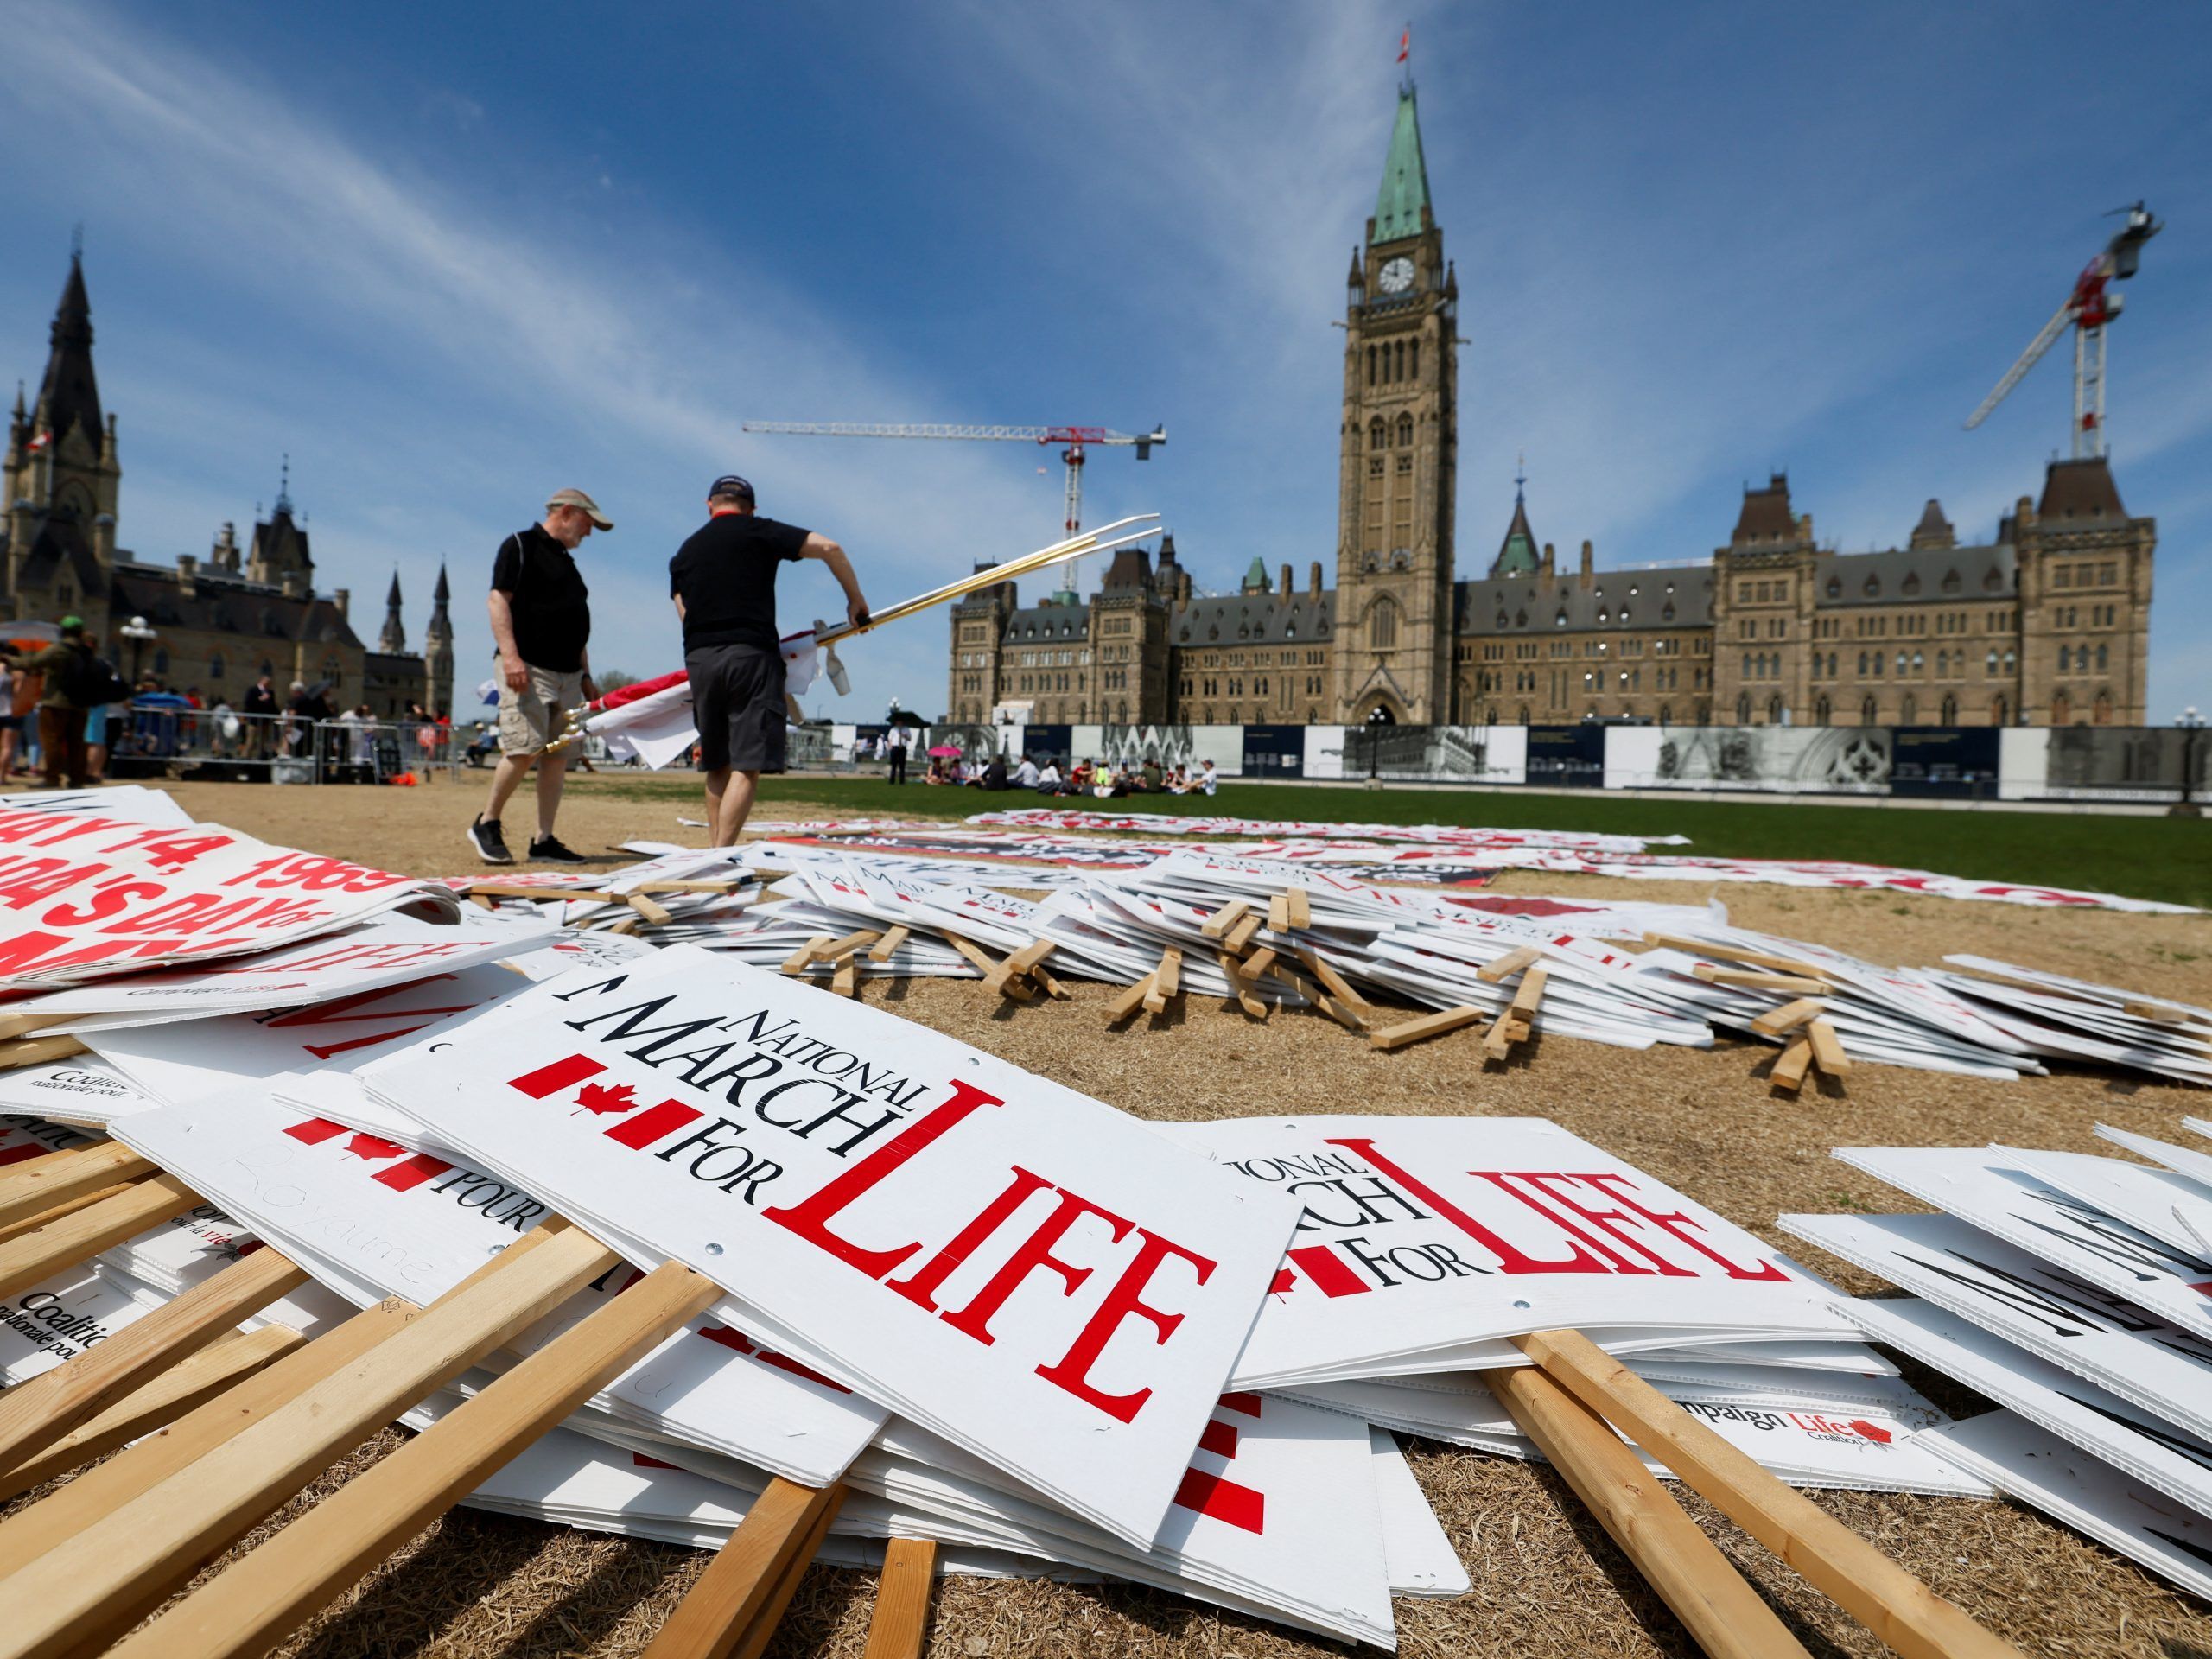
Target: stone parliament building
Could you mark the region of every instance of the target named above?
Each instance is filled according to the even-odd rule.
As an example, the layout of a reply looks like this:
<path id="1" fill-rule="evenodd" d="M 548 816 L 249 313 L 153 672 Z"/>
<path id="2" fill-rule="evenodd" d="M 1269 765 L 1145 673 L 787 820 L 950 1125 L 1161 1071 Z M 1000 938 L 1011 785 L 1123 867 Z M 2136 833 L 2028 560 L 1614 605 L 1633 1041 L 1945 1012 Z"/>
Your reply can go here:
<path id="1" fill-rule="evenodd" d="M 281 704 L 292 681 L 326 687 L 334 709 L 366 703 L 378 719 L 402 715 L 411 701 L 435 711 L 450 708 L 454 666 L 448 582 L 442 568 L 422 653 L 408 651 L 397 575 L 389 587 L 383 628 L 372 649 L 353 631 L 348 589 L 317 593 L 307 526 L 296 517 L 287 483 L 244 546 L 231 523 L 221 526 L 205 556 L 180 553 L 172 566 L 149 563 L 118 545 L 120 473 L 115 416 L 103 413 L 92 360 L 91 312 L 80 256 L 75 256 L 50 331 L 49 359 L 35 401 L 28 403 L 19 384 L 0 467 L 0 627 L 80 615 L 99 639 L 100 652 L 125 675 L 143 674 L 177 691 L 196 690 L 209 707 L 226 698 L 236 708 L 259 674 L 270 674 Z M 136 617 L 154 630 L 152 640 L 126 641 L 120 629 Z"/>
<path id="2" fill-rule="evenodd" d="M 2128 514 L 2105 457 L 2050 462 L 2038 499 L 2022 495 L 1986 543 L 1962 544 L 1937 501 L 1929 499 L 1902 548 L 1849 555 L 1821 547 L 1782 474 L 1745 492 L 1734 530 L 1707 558 L 1599 571 L 1587 540 L 1571 569 L 1535 538 L 1521 493 L 1499 549 L 1483 577 L 1459 580 L 1454 563 L 1458 288 L 1430 203 L 1414 89 L 1402 88 L 1376 209 L 1348 274 L 1335 586 L 1313 561 L 1302 589 L 1254 557 L 1236 596 L 1198 595 L 1167 536 L 1156 562 L 1143 550 L 1122 550 L 1090 600 L 1064 591 L 1025 607 L 1011 582 L 978 591 L 952 611 L 947 721 L 957 723 L 1528 725 L 1605 721 L 1682 725 L 2142 725 L 2156 520 Z"/>

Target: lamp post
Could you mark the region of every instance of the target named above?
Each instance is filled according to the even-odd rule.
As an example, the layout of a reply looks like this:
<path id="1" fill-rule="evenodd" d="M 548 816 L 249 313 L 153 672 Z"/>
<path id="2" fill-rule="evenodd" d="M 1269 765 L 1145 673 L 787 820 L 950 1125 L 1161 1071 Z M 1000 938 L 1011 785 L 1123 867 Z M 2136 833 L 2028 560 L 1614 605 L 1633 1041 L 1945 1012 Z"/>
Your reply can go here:
<path id="1" fill-rule="evenodd" d="M 2175 722 L 2183 733 L 2182 780 L 2182 798 L 2170 811 L 2170 816 L 2196 817 L 2202 816 L 2202 809 L 2194 798 L 2193 790 L 2197 771 L 2197 754 L 2206 721 L 2194 705 L 2186 708 Z"/>
<path id="2" fill-rule="evenodd" d="M 1386 709 L 1378 705 L 1371 709 L 1365 723 L 1370 740 L 1370 769 L 1369 782 L 1370 788 L 1379 788 L 1379 743 L 1380 728 L 1390 722 Z"/>
<path id="3" fill-rule="evenodd" d="M 119 630 L 120 635 L 132 642 L 132 659 L 131 683 L 135 691 L 140 679 L 143 652 L 147 643 L 157 638 L 157 631 L 149 625 L 143 615 L 134 615 Z"/>

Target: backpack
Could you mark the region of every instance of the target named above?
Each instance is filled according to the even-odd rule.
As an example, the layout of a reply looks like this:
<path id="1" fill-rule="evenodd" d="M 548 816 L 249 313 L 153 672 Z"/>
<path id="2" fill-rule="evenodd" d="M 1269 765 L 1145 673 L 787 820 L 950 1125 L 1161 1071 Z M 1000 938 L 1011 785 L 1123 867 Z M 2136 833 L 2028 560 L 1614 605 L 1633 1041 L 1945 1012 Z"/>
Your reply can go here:
<path id="1" fill-rule="evenodd" d="M 55 676 L 61 696 L 74 708 L 93 709 L 130 699 L 133 689 L 121 680 L 113 667 L 85 646 L 73 649 Z"/>

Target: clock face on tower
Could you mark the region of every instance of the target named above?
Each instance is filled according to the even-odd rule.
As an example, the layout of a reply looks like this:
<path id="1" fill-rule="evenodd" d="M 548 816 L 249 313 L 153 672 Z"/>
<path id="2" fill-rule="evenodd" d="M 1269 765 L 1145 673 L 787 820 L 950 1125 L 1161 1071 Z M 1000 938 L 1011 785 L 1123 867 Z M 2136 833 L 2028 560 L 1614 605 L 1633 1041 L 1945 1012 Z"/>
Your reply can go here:
<path id="1" fill-rule="evenodd" d="M 1402 255 L 1390 259 L 1382 265 L 1378 274 L 1378 287 L 1383 293 L 1392 295 L 1402 294 L 1411 288 L 1414 278 L 1414 267 L 1411 259 Z"/>

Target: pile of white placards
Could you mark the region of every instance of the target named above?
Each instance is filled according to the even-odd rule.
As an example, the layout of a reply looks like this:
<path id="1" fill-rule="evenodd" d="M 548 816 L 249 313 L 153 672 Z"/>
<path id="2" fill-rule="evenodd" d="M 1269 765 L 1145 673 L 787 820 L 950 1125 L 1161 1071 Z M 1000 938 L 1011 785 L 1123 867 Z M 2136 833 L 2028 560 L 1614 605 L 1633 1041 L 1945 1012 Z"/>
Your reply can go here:
<path id="1" fill-rule="evenodd" d="M 1938 1210 L 1938 1214 L 1783 1216 L 1782 1227 L 1911 1294 L 1904 1299 L 1844 1300 L 1838 1309 L 1866 1333 L 1996 1401 L 2005 1409 L 1930 1432 L 1921 1444 L 2008 1495 L 2044 1510 L 2202 1596 L 2212 1597 L 2212 1144 L 2175 1144 L 2101 1125 L 2100 1136 L 2148 1161 L 2023 1148 L 1839 1148 L 1835 1156 Z M 2190 1130 L 2212 1138 L 2212 1122 L 2189 1118 Z"/>

